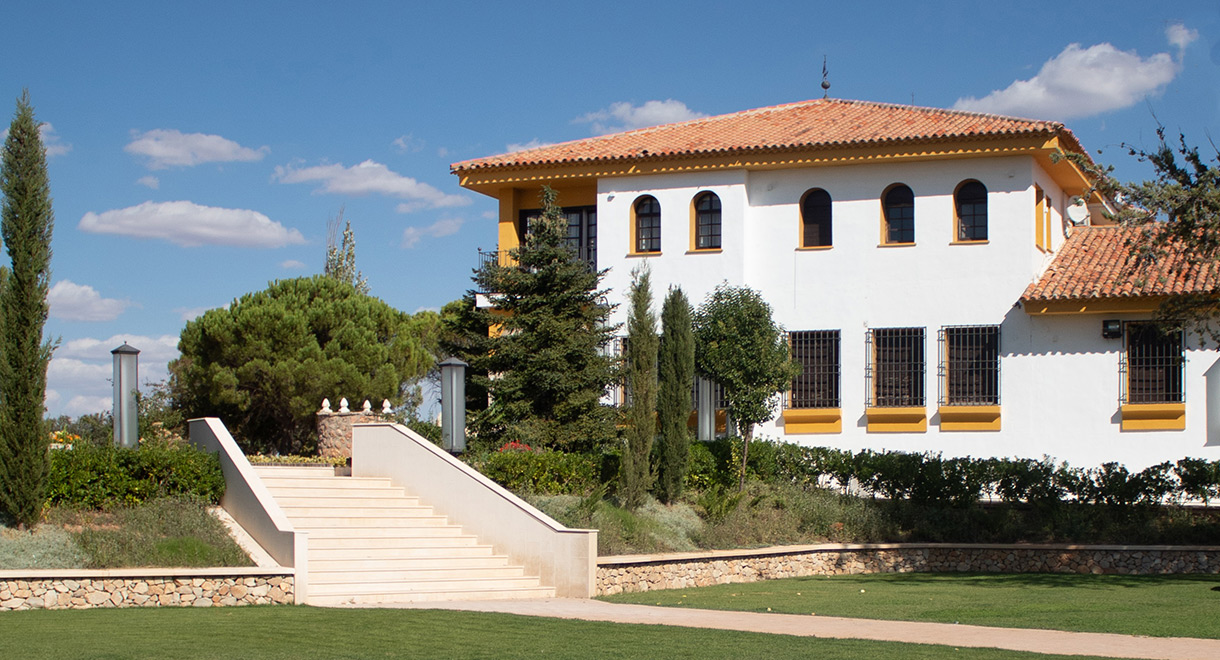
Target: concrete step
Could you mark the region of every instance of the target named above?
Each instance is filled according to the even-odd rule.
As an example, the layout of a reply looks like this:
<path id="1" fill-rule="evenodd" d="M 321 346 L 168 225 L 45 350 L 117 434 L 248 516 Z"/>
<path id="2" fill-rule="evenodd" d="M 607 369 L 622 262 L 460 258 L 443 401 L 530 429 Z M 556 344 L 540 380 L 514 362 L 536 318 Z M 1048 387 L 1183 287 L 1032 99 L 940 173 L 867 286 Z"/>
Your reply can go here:
<path id="1" fill-rule="evenodd" d="M 351 517 L 319 515 L 304 517 L 286 512 L 295 529 L 310 531 L 321 528 L 332 529 L 379 527 L 384 528 L 407 528 L 433 526 L 444 526 L 449 524 L 448 519 L 442 516 L 392 517 L 373 516 Z"/>
<path id="2" fill-rule="evenodd" d="M 405 497 L 401 492 L 395 495 L 379 495 L 374 493 L 354 492 L 348 492 L 335 495 L 309 496 L 285 495 L 273 490 L 272 494 L 275 499 L 282 509 L 317 508 L 331 508 L 335 507 L 350 508 L 380 508 L 401 506 L 417 508 L 424 507 L 418 499 Z"/>
<path id="3" fill-rule="evenodd" d="M 334 468 L 330 466 L 281 466 L 253 465 L 255 472 L 260 478 L 275 477 L 325 477 L 334 478 Z"/>
<path id="4" fill-rule="evenodd" d="M 547 587 L 535 588 L 493 589 L 472 588 L 463 590 L 453 590 L 433 591 L 421 590 L 404 593 L 338 595 L 317 596 L 310 594 L 309 604 L 317 606 L 333 606 L 351 604 L 371 604 L 448 601 L 459 600 L 501 600 L 555 598 L 555 589 Z"/>
<path id="5" fill-rule="evenodd" d="M 454 525 L 441 524 L 437 525 L 421 525 L 402 527 L 315 527 L 298 529 L 307 529 L 310 539 L 330 539 L 334 538 L 343 539 L 349 538 L 376 539 L 382 538 L 386 539 L 395 538 L 409 539 L 424 536 L 434 536 L 433 529 L 449 532 L 456 530 L 459 534 L 462 527 Z"/>
<path id="6" fill-rule="evenodd" d="M 376 518 L 380 519 L 403 518 L 421 518 L 436 517 L 433 508 L 427 506 L 392 503 L 375 504 L 362 506 L 345 506 L 341 503 L 331 506 L 323 501 L 301 506 L 285 506 L 281 504 L 281 508 L 289 518 Z"/>
<path id="7" fill-rule="evenodd" d="M 383 585 L 403 582 L 412 583 L 422 581 L 446 579 L 498 578 L 507 579 L 525 578 L 524 569 L 519 566 L 502 565 L 489 567 L 461 567 L 449 566 L 445 567 L 392 570 L 350 569 L 324 571 L 311 569 L 309 578 L 311 587 L 320 584 L 374 584 Z M 536 576 L 533 582 L 537 583 Z"/>
<path id="8" fill-rule="evenodd" d="M 493 554 L 491 546 L 474 543 L 473 538 L 469 544 L 458 544 L 449 539 L 445 545 L 423 545 L 407 547 L 350 549 L 324 549 L 310 550 L 309 554 L 311 565 L 316 560 L 389 560 L 401 558 L 434 557 L 484 557 Z"/>
<path id="9" fill-rule="evenodd" d="M 318 485 L 311 485 L 301 484 L 294 480 L 288 484 L 282 480 L 263 480 L 270 492 L 278 498 L 283 497 L 306 497 L 319 498 L 342 497 L 391 497 L 398 498 L 407 496 L 404 489 L 376 481 L 369 483 L 356 482 L 350 485 L 338 484 L 331 482 Z"/>
<path id="10" fill-rule="evenodd" d="M 444 577 L 433 579 L 425 579 L 389 584 L 378 581 L 362 582 L 322 583 L 312 580 L 312 572 L 309 590 L 310 596 L 358 595 L 409 594 L 413 592 L 430 592 L 459 591 L 477 589 L 483 590 L 524 589 L 539 588 L 538 577 L 499 578 L 477 578 Z"/>
<path id="11" fill-rule="evenodd" d="M 411 536 L 322 536 L 318 537 L 311 534 L 308 539 L 308 549 L 377 548 L 412 546 L 431 543 L 440 539 L 465 538 L 461 533 L 461 528 L 456 526 L 428 527 L 410 528 L 406 531 L 416 532 Z"/>
<path id="12" fill-rule="evenodd" d="M 434 568 L 493 568 L 507 565 L 508 560 L 506 556 L 492 554 L 489 546 L 480 546 L 478 549 L 483 551 L 465 556 L 446 555 L 403 557 L 372 559 L 311 559 L 310 566 L 311 572 L 335 572 L 365 570 L 372 571 L 405 571 Z"/>

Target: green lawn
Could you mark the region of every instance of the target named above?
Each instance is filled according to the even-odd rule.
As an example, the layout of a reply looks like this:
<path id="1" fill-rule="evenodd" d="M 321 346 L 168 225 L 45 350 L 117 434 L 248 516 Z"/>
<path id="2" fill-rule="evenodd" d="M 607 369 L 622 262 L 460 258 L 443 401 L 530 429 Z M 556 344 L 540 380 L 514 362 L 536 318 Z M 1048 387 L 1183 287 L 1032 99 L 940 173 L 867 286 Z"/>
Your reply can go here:
<path id="1" fill-rule="evenodd" d="M 909 573 L 797 578 L 738 584 L 615 595 L 602 598 L 608 601 L 699 608 L 954 623 L 1023 628 L 1038 628 L 1158 636 L 1220 638 L 1220 575 L 1135 576 L 1055 574 L 1010 574 L 998 575 Z"/>
<path id="2" fill-rule="evenodd" d="M 822 639 L 698 629 L 572 621 L 510 615 L 428 610 L 348 610 L 282 606 L 264 607 L 30 611 L 0 613 L 0 639 L 5 640 L 5 656 L 27 660 L 124 659 L 249 659 L 322 660 L 346 658 L 508 659 L 527 658 L 653 658 L 707 660 L 718 658 L 817 659 L 849 660 L 963 658 L 990 660 L 1041 660 L 1064 657 L 986 649 Z"/>

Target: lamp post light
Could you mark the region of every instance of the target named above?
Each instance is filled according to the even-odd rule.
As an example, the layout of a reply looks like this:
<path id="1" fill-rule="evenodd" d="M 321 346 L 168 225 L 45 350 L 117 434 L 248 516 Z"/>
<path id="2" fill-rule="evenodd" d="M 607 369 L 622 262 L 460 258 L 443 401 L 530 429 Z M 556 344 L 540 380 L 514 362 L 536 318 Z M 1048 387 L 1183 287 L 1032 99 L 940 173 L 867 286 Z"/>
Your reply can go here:
<path id="1" fill-rule="evenodd" d="M 115 445 L 122 448 L 136 448 L 139 442 L 137 393 L 138 381 L 138 355 L 141 351 L 125 343 L 112 351 L 113 359 L 113 435 Z"/>
<path id="2" fill-rule="evenodd" d="M 465 371 L 469 364 L 455 357 L 450 357 L 439 363 L 441 374 L 442 447 L 452 454 L 464 453 L 466 446 L 465 421 Z"/>

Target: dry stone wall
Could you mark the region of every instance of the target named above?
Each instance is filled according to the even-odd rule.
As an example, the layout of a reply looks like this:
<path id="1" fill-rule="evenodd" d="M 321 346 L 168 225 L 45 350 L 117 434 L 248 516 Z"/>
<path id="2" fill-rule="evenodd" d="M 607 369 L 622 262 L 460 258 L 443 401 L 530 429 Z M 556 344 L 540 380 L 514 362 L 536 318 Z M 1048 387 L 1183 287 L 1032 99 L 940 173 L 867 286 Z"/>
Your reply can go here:
<path id="1" fill-rule="evenodd" d="M 349 410 L 347 399 L 341 399 L 339 411 L 332 410 L 328 399 L 323 401 L 322 408 L 316 413 L 318 437 L 318 455 L 327 458 L 351 458 L 352 424 L 385 422 L 392 417 L 392 411 L 388 401 L 384 401 L 381 412 L 375 412 L 369 401 L 365 400 L 361 409 L 357 411 Z"/>
<path id="2" fill-rule="evenodd" d="M 1220 547 L 1013 545 L 991 545 L 888 544 L 882 545 L 836 545 L 781 547 L 747 551 L 718 551 L 669 555 L 602 557 L 598 562 L 595 591 L 598 595 L 693 587 L 802 576 L 910 572 L 945 572 L 1014 573 L 1033 572 L 1141 575 L 1145 574 L 1220 573 Z"/>
<path id="3" fill-rule="evenodd" d="M 27 579 L 0 578 L 0 611 L 39 609 L 79 609 L 125 607 L 205 607 L 262 604 L 291 604 L 294 599 L 294 578 L 289 575 L 179 577 L 107 577 L 100 575 L 91 577 L 39 577 Z"/>

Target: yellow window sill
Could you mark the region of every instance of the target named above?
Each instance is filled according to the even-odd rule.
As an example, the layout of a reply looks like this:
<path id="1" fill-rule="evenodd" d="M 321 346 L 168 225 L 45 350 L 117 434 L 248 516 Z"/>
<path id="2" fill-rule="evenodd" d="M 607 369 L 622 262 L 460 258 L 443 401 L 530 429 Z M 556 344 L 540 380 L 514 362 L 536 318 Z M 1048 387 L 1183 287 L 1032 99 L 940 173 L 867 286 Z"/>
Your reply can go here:
<path id="1" fill-rule="evenodd" d="M 938 412 L 940 419 L 940 430 L 945 431 L 1001 431 L 1001 407 L 997 405 L 947 405 L 938 407 Z"/>
<path id="2" fill-rule="evenodd" d="M 1121 406 L 1121 414 L 1122 418 L 1121 427 L 1122 431 L 1137 430 L 1185 430 L 1185 403 L 1161 403 L 1159 404 L 1125 404 Z"/>
<path id="3" fill-rule="evenodd" d="M 626 257 L 630 258 L 637 257 L 646 257 L 661 256 L 663 252 L 659 251 L 652 252 L 631 252 L 627 253 Z"/>
<path id="4" fill-rule="evenodd" d="M 796 248 L 796 251 L 824 251 L 832 249 L 834 245 L 827 245 L 825 246 L 803 246 Z"/>
<path id="5" fill-rule="evenodd" d="M 686 254 L 716 254 L 724 252 L 722 248 L 705 248 L 703 249 L 696 249 L 688 250 Z"/>
<path id="6" fill-rule="evenodd" d="M 786 434 L 838 433 L 842 431 L 842 417 L 840 408 L 812 408 L 808 409 L 785 409 L 782 414 Z"/>
<path id="7" fill-rule="evenodd" d="M 866 409 L 867 427 L 867 432 L 927 432 L 927 418 L 926 407 L 919 406 L 917 407 L 871 407 Z"/>
<path id="8" fill-rule="evenodd" d="M 949 245 L 985 245 L 989 244 L 989 240 L 969 240 L 965 241 L 951 241 Z"/>
<path id="9" fill-rule="evenodd" d="M 881 243 L 876 247 L 883 248 L 894 248 L 911 247 L 915 247 L 917 243 L 912 242 L 908 243 Z"/>

